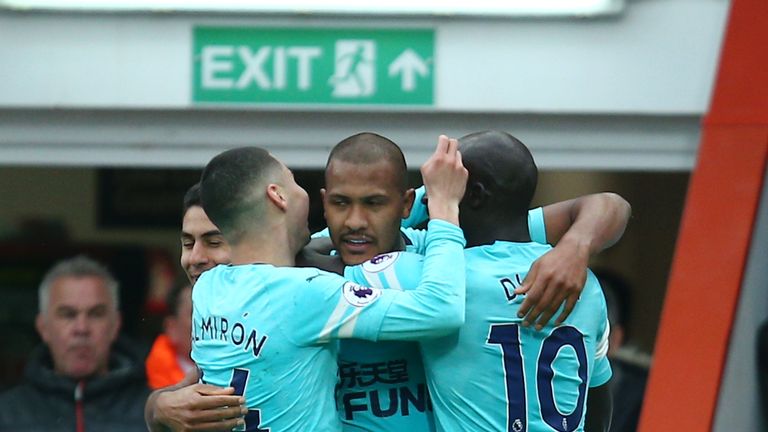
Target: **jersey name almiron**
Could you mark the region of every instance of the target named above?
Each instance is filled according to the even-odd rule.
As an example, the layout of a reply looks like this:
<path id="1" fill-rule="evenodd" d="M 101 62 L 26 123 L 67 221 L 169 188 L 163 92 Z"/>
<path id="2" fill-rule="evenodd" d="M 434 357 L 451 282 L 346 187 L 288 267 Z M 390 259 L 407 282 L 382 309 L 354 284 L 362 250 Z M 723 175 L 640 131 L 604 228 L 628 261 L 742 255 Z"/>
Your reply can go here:
<path id="1" fill-rule="evenodd" d="M 259 336 L 259 332 L 255 329 L 248 329 L 242 322 L 235 322 L 232 325 L 226 318 L 217 316 L 204 316 L 200 320 L 198 325 L 193 326 L 193 337 L 195 341 L 208 340 L 219 340 L 228 342 L 235 346 L 240 347 L 246 352 L 251 351 L 254 357 L 258 358 L 268 339 L 268 335 L 263 335 Z"/>

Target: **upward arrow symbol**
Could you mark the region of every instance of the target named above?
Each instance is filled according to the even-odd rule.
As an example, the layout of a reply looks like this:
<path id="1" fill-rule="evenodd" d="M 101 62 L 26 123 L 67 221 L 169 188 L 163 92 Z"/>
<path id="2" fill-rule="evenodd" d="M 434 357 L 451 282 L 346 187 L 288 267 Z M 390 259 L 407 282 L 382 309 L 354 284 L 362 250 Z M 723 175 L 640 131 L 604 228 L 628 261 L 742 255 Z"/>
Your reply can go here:
<path id="1" fill-rule="evenodd" d="M 423 77 L 428 74 L 427 62 L 422 59 L 417 53 L 410 49 L 406 49 L 389 65 L 388 74 L 391 77 L 401 74 L 401 87 L 403 91 L 408 92 L 414 91 L 416 86 L 416 76 L 417 74 Z"/>

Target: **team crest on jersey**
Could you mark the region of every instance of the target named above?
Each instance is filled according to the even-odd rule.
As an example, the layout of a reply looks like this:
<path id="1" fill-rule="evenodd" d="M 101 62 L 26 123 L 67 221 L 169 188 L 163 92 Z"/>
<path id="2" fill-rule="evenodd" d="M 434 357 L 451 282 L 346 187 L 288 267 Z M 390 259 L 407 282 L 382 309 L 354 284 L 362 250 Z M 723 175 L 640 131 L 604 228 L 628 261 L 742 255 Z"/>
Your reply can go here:
<path id="1" fill-rule="evenodd" d="M 363 307 L 369 305 L 379 298 L 381 294 L 381 290 L 378 288 L 364 286 L 351 282 L 346 282 L 342 288 L 344 299 L 350 304 L 356 307 Z"/>
<path id="2" fill-rule="evenodd" d="M 393 264 L 400 256 L 400 252 L 392 252 L 378 255 L 367 261 L 362 264 L 363 270 L 370 273 L 376 273 L 381 271 L 387 268 Z"/>

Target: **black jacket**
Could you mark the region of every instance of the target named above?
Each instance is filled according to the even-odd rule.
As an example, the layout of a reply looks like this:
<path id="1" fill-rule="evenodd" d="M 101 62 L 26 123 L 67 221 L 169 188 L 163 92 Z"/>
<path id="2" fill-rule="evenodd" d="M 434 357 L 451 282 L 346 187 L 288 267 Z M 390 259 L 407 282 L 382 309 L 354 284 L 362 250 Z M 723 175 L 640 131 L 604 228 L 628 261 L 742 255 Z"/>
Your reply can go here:
<path id="1" fill-rule="evenodd" d="M 54 373 L 48 347 L 40 346 L 32 352 L 25 371 L 24 383 L 0 395 L 0 432 L 30 432 L 76 432 L 77 391 L 78 382 Z M 150 391 L 147 386 L 143 358 L 123 340 L 113 344 L 108 374 L 82 381 L 80 403 L 83 415 L 83 432 L 94 432 L 98 431 L 121 432 L 146 431 L 143 413 L 144 405 Z"/>

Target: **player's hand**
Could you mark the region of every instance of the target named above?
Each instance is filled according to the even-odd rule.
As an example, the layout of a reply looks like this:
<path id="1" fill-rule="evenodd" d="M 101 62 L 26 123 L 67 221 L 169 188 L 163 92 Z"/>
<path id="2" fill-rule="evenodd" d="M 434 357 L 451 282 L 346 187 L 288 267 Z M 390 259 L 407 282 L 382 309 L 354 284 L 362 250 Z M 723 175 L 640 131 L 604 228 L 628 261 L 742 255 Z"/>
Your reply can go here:
<path id="1" fill-rule="evenodd" d="M 556 320 L 555 325 L 561 324 L 569 315 L 573 309 L 582 291 L 586 281 L 589 256 L 588 249 L 566 242 L 561 242 L 557 246 L 534 262 L 521 286 L 514 290 L 516 294 L 526 294 L 518 313 L 518 317 L 523 319 L 523 326 L 534 325 L 538 331 L 546 325 L 565 301 L 565 307 Z"/>
<path id="2" fill-rule="evenodd" d="M 235 395 L 232 387 L 223 388 L 205 384 L 191 384 L 176 390 L 163 392 L 158 395 L 155 404 L 155 420 L 173 431 L 194 431 L 199 432 L 230 431 L 234 428 L 244 424 L 244 416 L 247 412 L 243 396 Z"/>
<path id="3" fill-rule="evenodd" d="M 450 139 L 444 135 L 440 135 L 436 149 L 432 156 L 421 166 L 421 172 L 428 196 L 428 210 L 431 218 L 442 219 L 458 225 L 458 205 L 464 195 L 468 173 L 462 162 L 461 155 L 458 149 L 458 140 Z"/>

